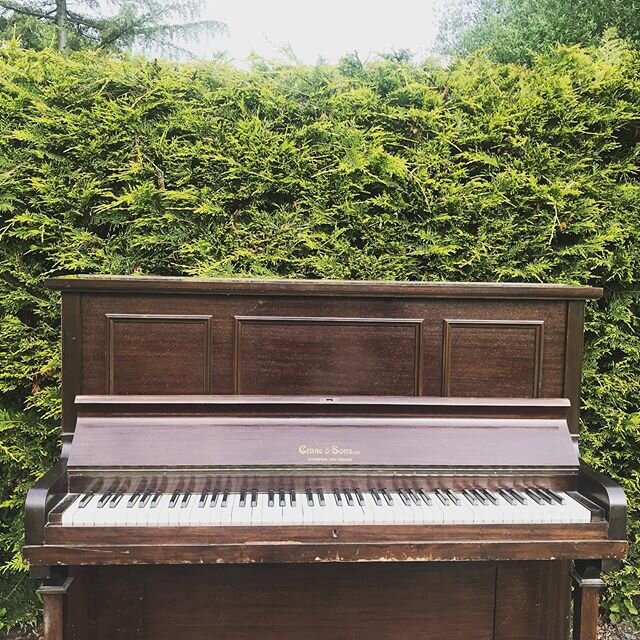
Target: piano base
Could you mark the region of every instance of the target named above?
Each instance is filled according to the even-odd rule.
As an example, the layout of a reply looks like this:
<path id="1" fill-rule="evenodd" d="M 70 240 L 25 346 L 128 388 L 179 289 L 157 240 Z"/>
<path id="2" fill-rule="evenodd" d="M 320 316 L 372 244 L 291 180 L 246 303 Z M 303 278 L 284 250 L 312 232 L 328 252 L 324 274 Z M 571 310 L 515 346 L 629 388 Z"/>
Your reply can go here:
<path id="1" fill-rule="evenodd" d="M 568 640 L 571 566 L 568 561 L 514 561 L 506 562 L 298 565 L 145 566 L 131 567 L 105 566 L 69 568 L 74 582 L 66 584 L 65 623 L 49 626 L 45 640 L 172 640 L 178 637 L 187 640 L 246 640 L 250 639 L 271 640 L 401 640 L 459 640 Z M 595 637 L 593 590 L 588 597 L 588 627 L 578 624 L 579 634 L 573 640 L 589 640 Z M 45 597 L 45 617 L 60 611 L 60 599 Z"/>

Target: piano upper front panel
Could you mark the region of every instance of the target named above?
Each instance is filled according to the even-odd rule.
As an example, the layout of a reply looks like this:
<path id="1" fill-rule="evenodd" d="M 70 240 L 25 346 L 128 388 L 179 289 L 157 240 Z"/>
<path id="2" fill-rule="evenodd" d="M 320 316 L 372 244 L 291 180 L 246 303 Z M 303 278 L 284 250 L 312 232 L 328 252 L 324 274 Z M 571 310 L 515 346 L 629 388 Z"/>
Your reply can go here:
<path id="1" fill-rule="evenodd" d="M 234 353 L 235 378 L 234 392 L 244 394 L 282 395 L 284 389 L 297 388 L 299 393 L 312 394 L 370 395 L 401 395 L 410 396 L 422 394 L 422 374 L 424 362 L 421 351 L 422 319 L 325 317 L 252 316 L 235 318 Z"/>
<path id="2" fill-rule="evenodd" d="M 577 340 L 568 334 L 567 317 L 569 306 L 582 303 L 564 300 L 471 299 L 287 295 L 200 295 L 145 293 L 139 295 L 91 292 L 64 294 L 71 298 L 81 294 L 81 304 L 73 304 L 80 340 L 65 341 L 65 395 L 121 393 L 216 393 L 423 395 L 568 397 L 577 402 L 579 360 L 575 356 Z M 73 431 L 76 415 L 70 402 L 65 401 L 65 432 Z M 577 430 L 576 416 L 572 417 L 572 431 Z M 571 323 L 570 331 L 577 331 L 577 323 Z"/>

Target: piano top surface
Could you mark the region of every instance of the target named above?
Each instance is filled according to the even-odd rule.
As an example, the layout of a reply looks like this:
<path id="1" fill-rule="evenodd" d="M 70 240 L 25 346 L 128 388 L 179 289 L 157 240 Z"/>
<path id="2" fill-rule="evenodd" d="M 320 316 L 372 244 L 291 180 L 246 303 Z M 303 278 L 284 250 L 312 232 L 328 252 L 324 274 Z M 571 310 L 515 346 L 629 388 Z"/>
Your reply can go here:
<path id="1" fill-rule="evenodd" d="M 557 284 L 535 283 L 449 282 L 399 281 L 365 281 L 284 279 L 232 278 L 208 278 L 153 276 L 76 275 L 46 279 L 46 285 L 53 289 L 72 291 L 136 292 L 206 293 L 249 295 L 261 294 L 268 295 L 322 296 L 340 296 L 476 298 L 568 299 L 586 299 L 602 297 L 603 290 L 597 287 Z"/>

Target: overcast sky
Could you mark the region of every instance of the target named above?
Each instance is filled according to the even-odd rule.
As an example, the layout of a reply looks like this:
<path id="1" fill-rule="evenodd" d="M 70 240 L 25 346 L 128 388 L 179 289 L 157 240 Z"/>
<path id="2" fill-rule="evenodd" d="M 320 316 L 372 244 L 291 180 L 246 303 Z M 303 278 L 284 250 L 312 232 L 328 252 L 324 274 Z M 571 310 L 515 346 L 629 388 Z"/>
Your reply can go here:
<path id="1" fill-rule="evenodd" d="M 252 52 L 264 57 L 282 59 L 281 48 L 289 46 L 302 63 L 315 64 L 320 57 L 332 63 L 347 53 L 357 51 L 363 61 L 379 52 L 408 49 L 422 59 L 433 44 L 437 31 L 436 0 L 206 0 L 202 17 L 222 21 L 228 25 L 228 34 L 204 40 L 198 45 L 187 43 L 188 48 L 199 56 L 208 57 L 215 51 L 225 50 L 240 66 Z"/>

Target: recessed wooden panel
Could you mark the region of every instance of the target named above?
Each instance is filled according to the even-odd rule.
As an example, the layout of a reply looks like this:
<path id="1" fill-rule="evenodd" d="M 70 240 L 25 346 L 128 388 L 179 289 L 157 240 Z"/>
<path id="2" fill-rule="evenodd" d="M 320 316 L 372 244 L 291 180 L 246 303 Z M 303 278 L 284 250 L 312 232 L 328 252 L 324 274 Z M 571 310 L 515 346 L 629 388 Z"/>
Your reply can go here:
<path id="1" fill-rule="evenodd" d="M 99 568 L 87 570 L 90 593 L 88 609 L 93 615 L 93 640 L 173 640 L 178 637 L 190 640 L 328 640 L 450 640 L 454 639 L 493 640 L 493 625 L 496 565 L 488 563 L 475 563 L 321 564 L 237 566 Z M 76 621 L 70 618 L 68 628 Z"/>
<path id="2" fill-rule="evenodd" d="M 540 562 L 521 562 L 499 563 L 496 584 L 495 625 L 495 640 L 564 640 L 568 637 L 570 592 L 570 564 L 566 561 Z"/>
<path id="3" fill-rule="evenodd" d="M 543 321 L 483 320 L 445 319 L 444 324 L 442 393 L 446 396 L 473 397 L 539 397 L 542 378 Z"/>
<path id="4" fill-rule="evenodd" d="M 109 394 L 161 394 L 170 392 L 181 394 L 199 394 L 211 392 L 211 316 L 173 315 L 107 314 L 107 388 Z"/>
<path id="5" fill-rule="evenodd" d="M 242 394 L 312 394 L 419 395 L 421 387 L 421 320 L 378 318 L 279 317 L 237 317 L 234 346 L 235 392 Z"/>

